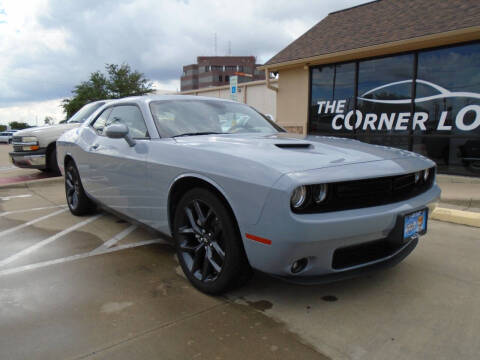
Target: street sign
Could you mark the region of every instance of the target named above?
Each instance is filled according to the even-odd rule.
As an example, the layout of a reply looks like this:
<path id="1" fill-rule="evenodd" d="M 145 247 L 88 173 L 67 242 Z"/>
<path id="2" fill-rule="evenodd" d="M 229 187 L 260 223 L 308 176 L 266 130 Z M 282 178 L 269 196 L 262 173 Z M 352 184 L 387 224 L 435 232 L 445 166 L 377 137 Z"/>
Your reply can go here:
<path id="1" fill-rule="evenodd" d="M 232 100 L 237 101 L 238 101 L 237 99 L 238 87 L 237 89 L 238 81 L 238 76 L 230 76 L 230 96 Z"/>

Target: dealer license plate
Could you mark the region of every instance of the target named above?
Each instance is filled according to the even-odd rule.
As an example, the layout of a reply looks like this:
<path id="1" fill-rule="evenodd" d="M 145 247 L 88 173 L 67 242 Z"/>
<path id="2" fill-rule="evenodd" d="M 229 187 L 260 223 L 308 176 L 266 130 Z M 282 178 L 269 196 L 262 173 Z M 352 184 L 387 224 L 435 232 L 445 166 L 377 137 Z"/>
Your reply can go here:
<path id="1" fill-rule="evenodd" d="M 407 215 L 404 218 L 404 226 L 403 239 L 405 240 L 417 237 L 421 235 L 426 233 L 427 225 L 427 208 Z"/>

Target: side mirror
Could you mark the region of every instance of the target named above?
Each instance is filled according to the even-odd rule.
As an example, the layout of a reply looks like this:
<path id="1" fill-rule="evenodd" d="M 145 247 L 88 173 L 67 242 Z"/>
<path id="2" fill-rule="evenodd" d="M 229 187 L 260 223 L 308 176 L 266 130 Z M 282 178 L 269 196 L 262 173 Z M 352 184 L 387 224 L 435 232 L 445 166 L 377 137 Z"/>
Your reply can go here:
<path id="1" fill-rule="evenodd" d="M 265 118 L 266 117 L 273 122 L 275 122 L 275 121 L 274 117 L 270 114 L 265 114 Z"/>
<path id="2" fill-rule="evenodd" d="M 129 134 L 129 130 L 127 126 L 123 124 L 113 124 L 108 126 L 104 129 L 104 133 L 108 138 L 117 139 L 123 138 L 128 143 L 130 147 L 132 147 L 136 144 L 135 140 L 130 137 Z"/>

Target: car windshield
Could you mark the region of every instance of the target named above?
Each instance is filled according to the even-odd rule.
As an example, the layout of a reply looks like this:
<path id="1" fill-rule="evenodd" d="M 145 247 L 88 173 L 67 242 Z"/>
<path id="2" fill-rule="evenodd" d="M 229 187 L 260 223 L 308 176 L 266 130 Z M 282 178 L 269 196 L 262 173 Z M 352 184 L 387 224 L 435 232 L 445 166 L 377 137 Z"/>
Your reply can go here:
<path id="1" fill-rule="evenodd" d="M 70 118 L 67 122 L 68 123 L 82 123 L 94 112 L 101 106 L 105 104 L 104 102 L 94 102 L 96 103 L 91 103 L 84 106 Z"/>
<path id="2" fill-rule="evenodd" d="M 152 115 L 158 126 L 160 134 L 164 137 L 186 136 L 191 135 L 214 134 L 247 133 L 269 133 L 284 132 L 281 128 L 249 106 L 238 103 L 214 100 L 166 100 L 164 101 L 155 101 L 150 104 Z"/>

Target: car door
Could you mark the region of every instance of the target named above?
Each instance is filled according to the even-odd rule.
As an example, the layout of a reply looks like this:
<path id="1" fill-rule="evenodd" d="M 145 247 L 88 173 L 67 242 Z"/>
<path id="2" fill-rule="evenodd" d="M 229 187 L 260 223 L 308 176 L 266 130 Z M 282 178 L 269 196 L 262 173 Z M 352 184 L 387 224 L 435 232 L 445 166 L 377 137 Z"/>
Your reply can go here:
<path id="1" fill-rule="evenodd" d="M 100 202 L 112 209 L 143 222 L 148 215 L 148 207 L 144 206 L 146 196 L 146 157 L 148 148 L 149 134 L 140 108 L 134 104 L 121 104 L 108 109 L 101 114 L 90 126 L 85 128 L 82 138 L 87 153 L 85 163 L 89 165 L 79 172 L 85 179 L 86 190 Z M 129 129 L 129 136 L 135 140 L 135 145 L 131 146 L 123 139 L 114 139 L 106 137 L 104 133 L 105 128 L 114 123 L 125 124 Z"/>

